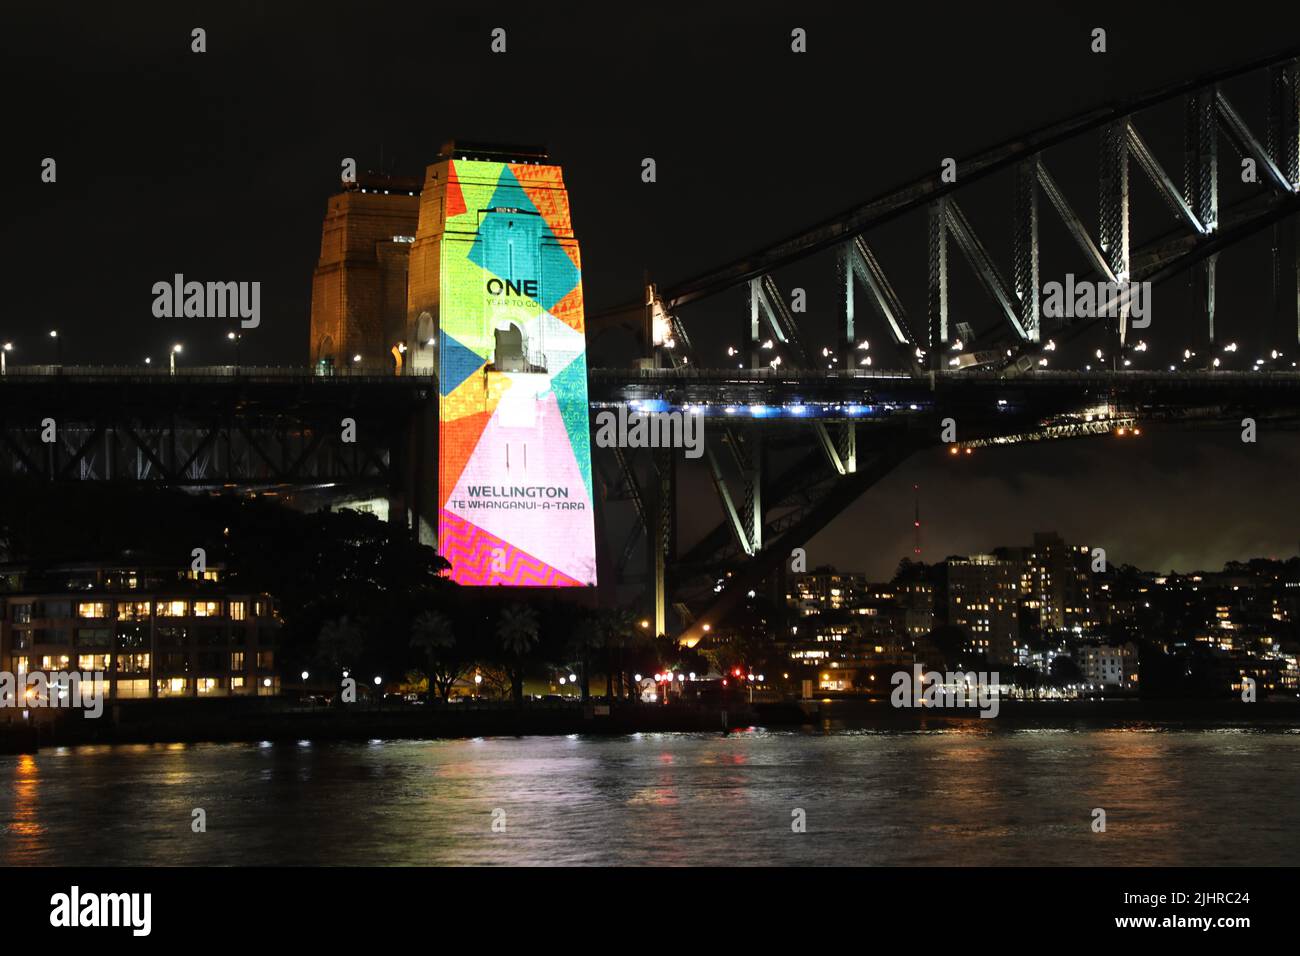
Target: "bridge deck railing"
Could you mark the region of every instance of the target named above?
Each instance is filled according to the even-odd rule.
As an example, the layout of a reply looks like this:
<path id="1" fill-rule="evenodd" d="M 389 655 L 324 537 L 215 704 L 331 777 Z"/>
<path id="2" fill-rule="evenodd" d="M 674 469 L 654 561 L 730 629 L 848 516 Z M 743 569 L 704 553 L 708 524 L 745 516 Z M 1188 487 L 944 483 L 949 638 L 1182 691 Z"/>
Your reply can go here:
<path id="1" fill-rule="evenodd" d="M 174 371 L 165 366 L 158 367 L 98 365 L 9 365 L 0 379 L 1 384 L 7 379 L 62 378 L 82 380 L 145 381 L 173 380 L 184 381 L 221 379 L 226 380 L 284 382 L 325 382 L 337 380 L 375 382 L 435 382 L 437 377 L 432 373 L 409 373 L 398 376 L 390 372 L 364 368 L 341 368 L 324 373 L 310 366 L 262 366 L 240 365 L 178 367 Z"/>

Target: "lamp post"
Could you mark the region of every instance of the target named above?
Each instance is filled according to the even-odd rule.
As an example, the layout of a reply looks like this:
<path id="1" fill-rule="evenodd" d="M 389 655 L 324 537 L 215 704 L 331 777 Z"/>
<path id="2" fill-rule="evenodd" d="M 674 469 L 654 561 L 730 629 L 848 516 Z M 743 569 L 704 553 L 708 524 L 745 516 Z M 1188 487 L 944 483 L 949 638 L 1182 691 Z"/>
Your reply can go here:
<path id="1" fill-rule="evenodd" d="M 7 360 L 6 362 L 7 353 L 13 350 L 13 344 L 6 341 L 0 349 L 0 375 L 7 374 Z"/>
<path id="2" fill-rule="evenodd" d="M 242 338 L 242 334 L 231 330 L 227 335 L 227 339 L 233 342 L 235 350 L 235 373 L 238 374 L 239 368 L 241 363 L 240 358 L 240 349 Z"/>
<path id="3" fill-rule="evenodd" d="M 61 341 L 57 330 L 51 330 L 48 335 L 54 340 L 56 365 L 61 368 L 62 363 L 61 358 Z"/>
<path id="4" fill-rule="evenodd" d="M 176 356 L 182 352 L 182 344 L 174 344 L 169 354 L 170 362 L 170 374 L 175 376 L 176 370 Z"/>

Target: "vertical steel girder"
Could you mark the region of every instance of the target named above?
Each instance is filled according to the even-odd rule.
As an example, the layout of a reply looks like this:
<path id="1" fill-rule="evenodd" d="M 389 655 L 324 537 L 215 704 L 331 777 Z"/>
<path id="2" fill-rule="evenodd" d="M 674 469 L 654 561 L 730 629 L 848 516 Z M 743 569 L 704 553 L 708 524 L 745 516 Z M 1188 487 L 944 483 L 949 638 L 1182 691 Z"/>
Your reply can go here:
<path id="1" fill-rule="evenodd" d="M 1037 157 L 1018 165 L 1016 170 L 1013 248 L 1013 277 L 1014 289 L 1019 305 L 1020 322 L 1029 341 L 1036 343 L 1041 342 L 1041 329 L 1039 291 L 1040 287 L 1039 268 L 1040 259 L 1039 236 Z"/>
<path id="2" fill-rule="evenodd" d="M 1130 276 L 1130 237 L 1128 155 L 1128 119 L 1107 125 L 1103 130 L 1101 137 L 1099 243 L 1117 283 L 1126 283 Z M 1125 345 L 1129 310 L 1127 299 L 1121 296 L 1116 330 L 1120 349 Z"/>
<path id="3" fill-rule="evenodd" d="M 666 611 L 667 603 L 667 590 L 666 571 L 668 563 L 673 559 L 675 550 L 675 522 L 674 518 L 676 486 L 675 473 L 675 460 L 672 448 L 656 449 L 652 455 L 656 482 L 655 507 L 655 519 L 648 535 L 653 552 L 654 603 L 653 609 L 655 636 L 667 633 Z"/>
<path id="4" fill-rule="evenodd" d="M 749 368 L 758 368 L 761 362 L 760 309 L 760 287 L 756 281 L 751 281 L 749 286 L 750 315 L 745 338 L 746 363 Z"/>
<path id="5" fill-rule="evenodd" d="M 1269 153 L 1292 188 L 1300 186 L 1300 64 L 1293 61 L 1270 71 L 1270 89 L 1267 130 L 1267 144 Z"/>
<path id="6" fill-rule="evenodd" d="M 839 452 L 847 473 L 854 473 L 857 469 L 857 423 L 849 420 L 842 427 Z"/>
<path id="7" fill-rule="evenodd" d="M 1184 161 L 1184 194 L 1187 202 L 1209 235 L 1218 230 L 1218 181 L 1216 104 L 1217 89 L 1208 88 L 1189 95 L 1186 101 L 1186 115 Z M 1210 256 L 1194 275 L 1194 296 L 1206 322 L 1209 343 L 1213 345 L 1216 340 L 1214 314 L 1215 258 Z"/>
<path id="8" fill-rule="evenodd" d="M 928 282 L 927 291 L 928 347 L 930 351 L 930 369 L 936 369 L 941 358 L 941 351 L 949 343 L 948 262 L 946 197 L 940 197 L 929 206 L 928 217 Z"/>
<path id="9" fill-rule="evenodd" d="M 1218 224 L 1217 132 L 1215 118 L 1215 90 L 1205 89 L 1187 96 L 1184 159 L 1184 194 L 1187 202 L 1208 233 L 1216 232 Z"/>
<path id="10" fill-rule="evenodd" d="M 842 292 L 840 303 L 841 312 L 839 352 L 846 369 L 852 369 L 854 365 L 854 351 L 856 339 L 856 310 L 855 295 L 854 250 L 851 244 L 846 244 L 839 249 L 836 260 L 837 276 Z"/>
<path id="11" fill-rule="evenodd" d="M 1293 61 L 1271 69 L 1267 129 L 1267 145 L 1269 153 L 1293 188 L 1300 188 L 1300 63 Z M 1273 264 L 1275 315 L 1278 331 L 1282 328 L 1286 312 L 1293 308 L 1297 342 L 1300 340 L 1300 232 L 1295 221 L 1285 226 L 1281 224 L 1274 227 Z M 1285 305 L 1286 282 L 1294 283 L 1295 301 L 1290 307 Z"/>
<path id="12" fill-rule="evenodd" d="M 763 545 L 764 514 L 762 489 L 763 479 L 763 452 L 761 427 L 755 423 L 750 426 L 746 444 L 747 469 L 744 474 L 745 506 L 745 517 L 750 547 L 749 553 L 754 554 L 761 552 Z"/>
<path id="13" fill-rule="evenodd" d="M 794 319 L 781 296 L 774 279 L 769 275 L 751 280 L 751 330 L 756 319 L 755 309 L 760 310 L 767 320 L 776 340 L 791 349 L 797 367 L 808 368 L 808 357 L 804 348 Z"/>

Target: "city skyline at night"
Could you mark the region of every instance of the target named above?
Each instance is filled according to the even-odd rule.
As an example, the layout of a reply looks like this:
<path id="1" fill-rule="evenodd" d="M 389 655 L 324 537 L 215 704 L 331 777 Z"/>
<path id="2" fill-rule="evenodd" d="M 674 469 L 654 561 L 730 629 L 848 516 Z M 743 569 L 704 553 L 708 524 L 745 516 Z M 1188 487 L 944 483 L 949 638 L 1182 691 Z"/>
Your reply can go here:
<path id="1" fill-rule="evenodd" d="M 65 3 L 6 10 L 0 71 L 8 83 L 0 359 L 0 878 L 20 937 L 81 945 L 144 938 L 191 946 L 221 899 L 225 934 L 345 948 L 395 938 L 480 947 L 484 929 L 527 927 L 579 948 L 647 934 L 752 949 L 753 902 L 784 901 L 789 867 L 820 902 L 849 877 L 863 882 L 868 919 L 818 914 L 816 944 L 926 947 L 936 905 L 979 932 L 1030 934 L 1039 948 L 1181 928 L 1223 948 L 1288 930 L 1284 870 L 1300 865 L 1300 259 L 1300 11 L 1206 3 L 1033 2 L 860 9 L 774 0 L 706 7 L 433 6 L 386 0 L 355 8 L 289 1 Z M 513 885 L 531 868 L 546 869 L 549 893 Z"/>

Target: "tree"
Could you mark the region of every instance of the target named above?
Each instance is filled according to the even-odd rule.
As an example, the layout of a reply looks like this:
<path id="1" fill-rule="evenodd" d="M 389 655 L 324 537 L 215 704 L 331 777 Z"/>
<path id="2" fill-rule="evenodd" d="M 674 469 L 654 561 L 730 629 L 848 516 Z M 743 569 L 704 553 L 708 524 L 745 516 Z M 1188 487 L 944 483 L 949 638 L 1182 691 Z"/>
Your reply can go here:
<path id="1" fill-rule="evenodd" d="M 360 627 L 346 615 L 339 618 L 328 621 L 321 628 L 318 641 L 318 657 L 325 666 L 338 670 L 357 666 L 364 649 L 364 634 Z"/>
<path id="2" fill-rule="evenodd" d="M 521 605 L 512 605 L 503 610 L 497 623 L 497 635 L 505 656 L 503 663 L 510 678 L 514 702 L 517 707 L 523 707 L 523 682 L 527 665 L 527 658 L 539 641 L 540 635 L 537 614 L 532 608 Z"/>
<path id="3" fill-rule="evenodd" d="M 1083 682 L 1085 676 L 1073 658 L 1061 655 L 1053 658 L 1050 667 L 1050 675 L 1054 683 L 1059 686 Z"/>
<path id="4" fill-rule="evenodd" d="M 623 698 L 625 685 L 623 664 L 626 649 L 633 643 L 638 632 L 636 621 L 632 613 L 625 609 L 608 609 L 601 615 L 601 630 L 605 652 L 605 665 L 607 684 L 607 695 L 611 701 L 615 698 L 615 677 L 617 680 L 617 697 Z"/>
<path id="5" fill-rule="evenodd" d="M 435 691 L 443 701 L 447 700 L 456 681 L 466 673 L 472 665 L 472 661 L 462 653 L 449 618 L 438 610 L 421 612 L 414 620 L 411 629 L 411 647 L 422 652 L 426 658 L 429 681 L 428 698 L 432 701 Z"/>
<path id="6" fill-rule="evenodd" d="M 570 651 L 579 664 L 581 700 L 585 703 L 590 697 L 590 664 L 593 651 L 600 647 L 604 638 L 600 621 L 595 615 L 589 615 L 580 621 L 574 631 L 570 646 Z"/>

